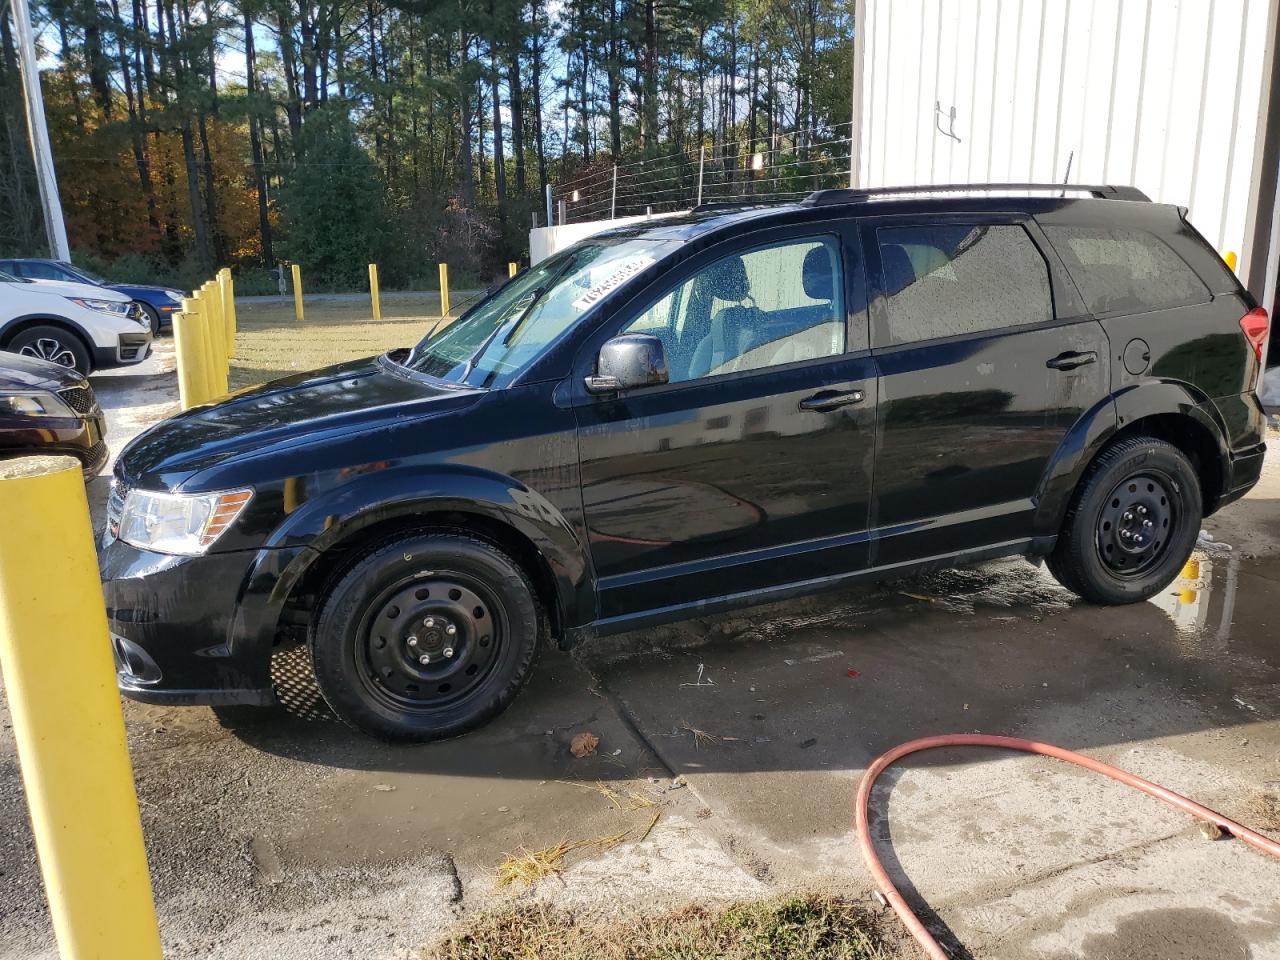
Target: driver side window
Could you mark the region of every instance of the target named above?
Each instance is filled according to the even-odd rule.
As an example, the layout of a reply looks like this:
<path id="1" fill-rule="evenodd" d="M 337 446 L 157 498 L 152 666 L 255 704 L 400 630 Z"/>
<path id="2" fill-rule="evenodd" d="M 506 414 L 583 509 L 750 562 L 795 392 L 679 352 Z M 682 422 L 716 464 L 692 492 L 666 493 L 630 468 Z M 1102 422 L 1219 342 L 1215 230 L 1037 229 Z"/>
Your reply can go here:
<path id="1" fill-rule="evenodd" d="M 844 352 L 846 327 L 839 241 L 833 237 L 817 237 L 770 244 L 712 262 L 659 299 L 621 332 L 649 334 L 663 340 L 671 382 L 681 382 L 835 355 Z"/>

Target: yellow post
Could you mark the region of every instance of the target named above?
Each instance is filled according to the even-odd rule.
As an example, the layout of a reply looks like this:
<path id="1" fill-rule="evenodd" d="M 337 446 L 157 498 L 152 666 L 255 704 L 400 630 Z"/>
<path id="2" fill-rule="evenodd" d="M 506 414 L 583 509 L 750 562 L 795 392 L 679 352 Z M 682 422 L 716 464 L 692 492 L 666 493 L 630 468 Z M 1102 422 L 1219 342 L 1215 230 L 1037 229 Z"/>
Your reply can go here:
<path id="1" fill-rule="evenodd" d="M 0 659 L 21 772 L 54 931 L 62 960 L 161 960 L 161 946 L 96 560 L 93 534 L 79 461 L 66 457 L 26 457 L 0 464 L 0 500 L 5 506 L 0 531 Z"/>
<path id="2" fill-rule="evenodd" d="M 187 351 L 191 381 L 193 388 L 191 406 L 207 402 L 214 395 L 211 385 L 211 379 L 208 367 L 207 325 L 204 313 L 204 299 L 200 290 L 196 290 L 192 298 L 184 300 L 183 311 L 187 318 L 184 326 L 185 342 L 190 345 Z"/>
<path id="3" fill-rule="evenodd" d="M 220 380 L 217 374 L 217 350 L 213 335 L 212 310 L 207 284 L 198 291 L 200 328 L 204 378 L 206 386 L 205 403 L 221 395 L 219 384 Z"/>
<path id="4" fill-rule="evenodd" d="M 508 267 L 509 274 L 509 278 L 513 278 L 517 275 L 518 271 L 518 263 L 514 262 L 509 262 Z"/>
<path id="5" fill-rule="evenodd" d="M 382 319 L 381 315 L 380 292 L 378 272 L 377 264 L 369 263 L 368 268 L 372 307 L 372 314 L 373 320 L 378 321 Z"/>
<path id="6" fill-rule="evenodd" d="M 450 306 L 448 284 L 448 270 L 447 263 L 439 263 L 439 270 L 440 295 L 441 309 L 441 317 L 443 318 L 448 316 L 450 312 Z"/>
<path id="7" fill-rule="evenodd" d="M 223 268 L 218 272 L 217 279 L 220 290 L 228 352 L 228 356 L 235 355 L 236 321 L 233 281 L 230 268 Z"/>
<path id="8" fill-rule="evenodd" d="M 195 299 L 183 299 L 183 309 L 172 317 L 181 407 L 186 410 L 202 402 L 205 388 L 202 370 L 200 366 L 201 350 L 196 329 L 200 319 L 195 315 L 199 306 Z"/>
<path id="9" fill-rule="evenodd" d="M 208 316 L 207 323 L 212 350 L 212 384 L 215 397 L 227 393 L 227 379 L 225 326 L 222 314 L 219 284 L 209 280 L 203 287 Z"/>
<path id="10" fill-rule="evenodd" d="M 1224 255 L 1224 260 L 1229 269 L 1234 273 L 1236 271 L 1237 261 L 1237 255 L 1235 251 L 1228 250 Z"/>
<path id="11" fill-rule="evenodd" d="M 302 323 L 304 318 L 303 307 L 303 298 L 301 276 L 299 265 L 295 263 L 291 265 L 295 313 L 295 318 L 297 322 Z"/>

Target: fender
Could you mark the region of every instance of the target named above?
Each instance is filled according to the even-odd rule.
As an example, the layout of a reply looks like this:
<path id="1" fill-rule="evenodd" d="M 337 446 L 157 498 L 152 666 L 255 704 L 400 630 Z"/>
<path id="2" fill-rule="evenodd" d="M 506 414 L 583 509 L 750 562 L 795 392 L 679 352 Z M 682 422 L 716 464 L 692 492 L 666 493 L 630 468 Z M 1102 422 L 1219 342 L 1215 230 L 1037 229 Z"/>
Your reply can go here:
<path id="1" fill-rule="evenodd" d="M 298 505 L 259 549 L 242 586 L 232 644 L 268 648 L 274 639 L 284 605 L 294 587 L 326 550 L 376 524 L 399 518 L 410 522 L 431 513 L 450 512 L 480 516 L 512 528 L 538 550 L 550 570 L 561 624 L 588 622 L 596 617 L 592 570 L 586 549 L 563 514 L 543 495 L 511 477 L 467 465 L 433 464 L 424 466 L 397 468 L 344 480 L 312 496 L 294 491 Z M 305 488 L 305 477 L 286 483 Z"/>
<path id="2" fill-rule="evenodd" d="M 91 350 L 96 343 L 80 324 L 66 317 L 45 313 L 31 313 L 10 318 L 0 325 L 0 342 L 4 342 L 11 335 L 16 335 L 15 328 L 33 323 L 46 324 L 63 328 L 80 337 Z"/>
<path id="3" fill-rule="evenodd" d="M 1184 415 L 1204 427 L 1214 439 L 1219 451 L 1220 480 L 1225 482 L 1225 472 L 1229 459 L 1225 429 L 1215 405 L 1188 383 L 1171 380 L 1149 380 L 1117 391 L 1081 415 L 1063 440 L 1046 469 L 1037 492 L 1037 507 L 1033 522 L 1035 536 L 1054 537 L 1059 531 L 1070 499 L 1089 463 L 1115 435 L 1137 421 L 1150 416 L 1164 414 Z"/>

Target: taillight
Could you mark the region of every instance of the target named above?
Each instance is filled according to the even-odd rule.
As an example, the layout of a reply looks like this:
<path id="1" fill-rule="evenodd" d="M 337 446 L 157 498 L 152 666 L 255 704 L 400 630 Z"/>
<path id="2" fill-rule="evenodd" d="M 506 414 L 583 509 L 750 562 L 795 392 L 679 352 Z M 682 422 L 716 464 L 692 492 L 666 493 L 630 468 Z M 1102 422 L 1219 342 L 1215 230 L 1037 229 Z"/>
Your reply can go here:
<path id="1" fill-rule="evenodd" d="M 1258 360 L 1262 361 L 1262 353 L 1268 330 L 1269 320 L 1267 311 L 1262 306 L 1252 310 L 1241 318 L 1239 322 L 1244 336 L 1252 347 Z"/>

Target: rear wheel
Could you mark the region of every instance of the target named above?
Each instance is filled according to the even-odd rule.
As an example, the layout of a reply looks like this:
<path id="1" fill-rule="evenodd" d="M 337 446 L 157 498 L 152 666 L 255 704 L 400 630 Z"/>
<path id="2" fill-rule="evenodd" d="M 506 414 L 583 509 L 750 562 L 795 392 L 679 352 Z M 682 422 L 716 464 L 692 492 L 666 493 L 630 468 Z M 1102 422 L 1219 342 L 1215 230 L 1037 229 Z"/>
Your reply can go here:
<path id="1" fill-rule="evenodd" d="M 50 325 L 41 325 L 28 328 L 15 335 L 5 349 L 23 355 L 45 360 L 74 369 L 83 375 L 90 374 L 92 365 L 90 354 L 83 341 L 75 334 L 63 328 Z"/>
<path id="2" fill-rule="evenodd" d="M 1094 603 L 1121 604 L 1144 600 L 1167 586 L 1175 578 L 1194 548 L 1202 517 L 1202 496 L 1198 475 L 1185 454 L 1167 442 L 1144 436 L 1119 440 L 1097 457 L 1080 482 L 1054 551 L 1048 557 L 1049 570 L 1065 586 Z"/>
<path id="3" fill-rule="evenodd" d="M 501 713 L 528 679 L 544 621 L 533 589 L 520 566 L 496 546 L 465 534 L 421 533 L 381 544 L 363 556 L 340 578 L 321 610 L 311 642 L 318 685 L 327 702 L 345 722 L 367 733 L 387 740 L 431 740 L 460 734 Z"/>

